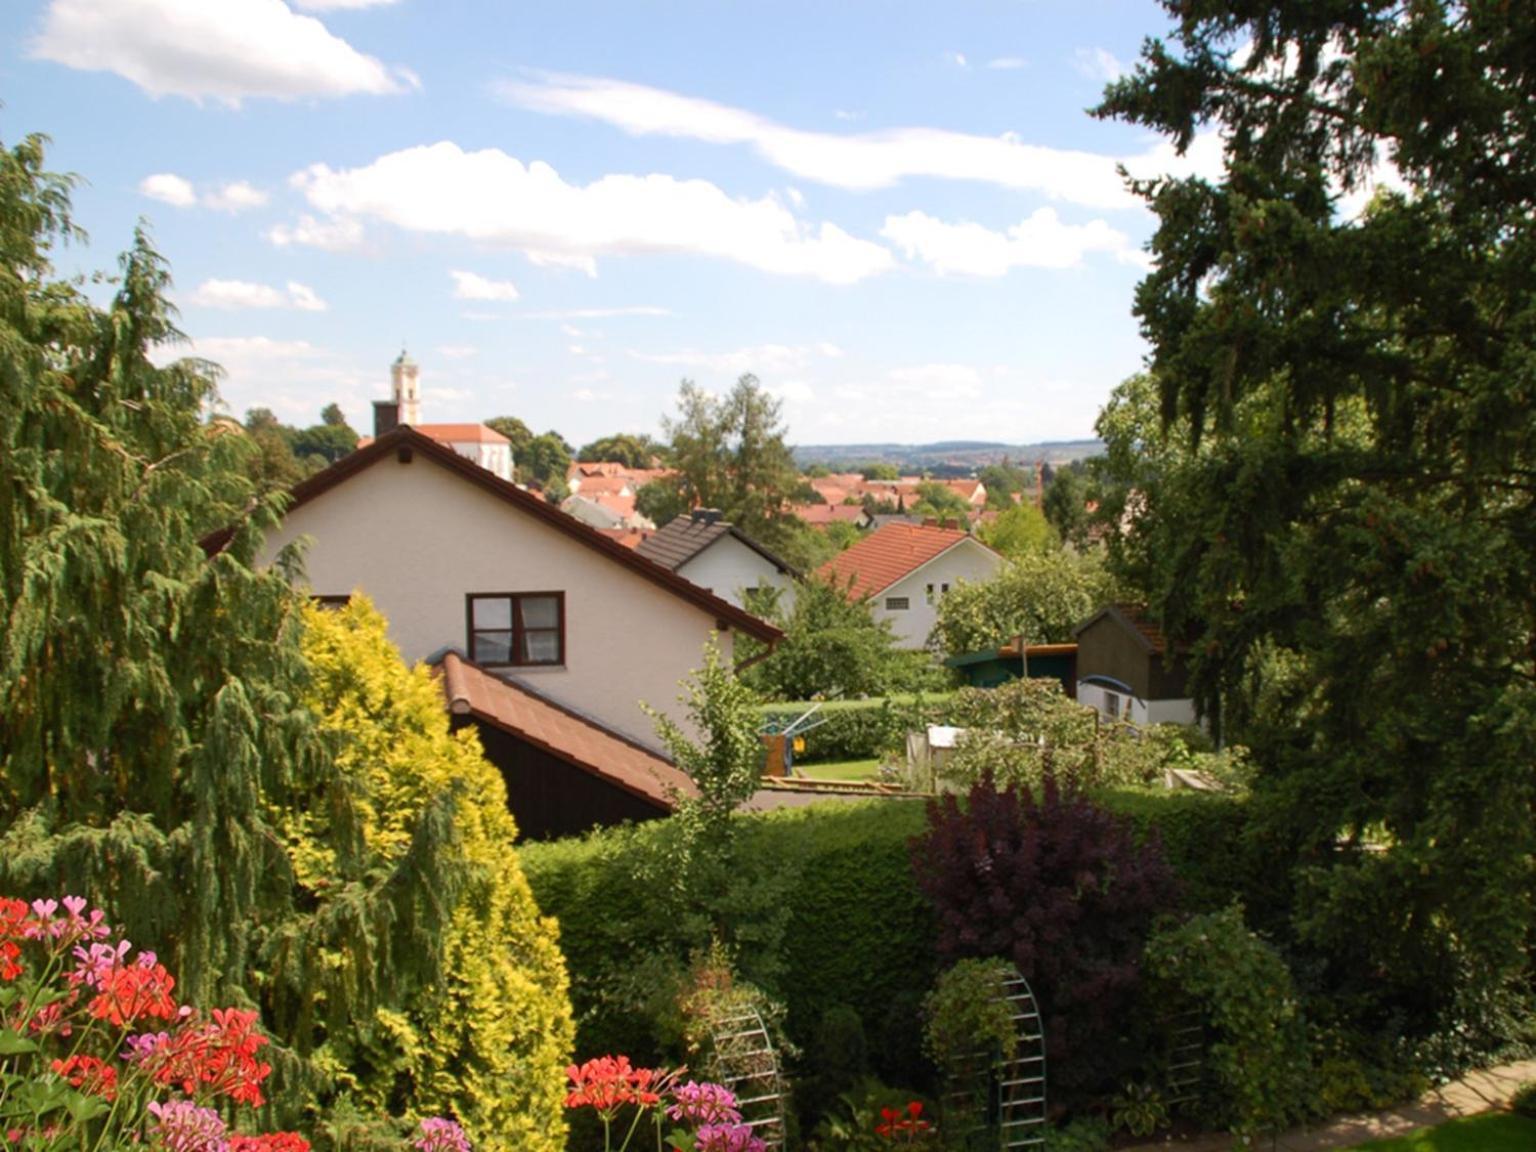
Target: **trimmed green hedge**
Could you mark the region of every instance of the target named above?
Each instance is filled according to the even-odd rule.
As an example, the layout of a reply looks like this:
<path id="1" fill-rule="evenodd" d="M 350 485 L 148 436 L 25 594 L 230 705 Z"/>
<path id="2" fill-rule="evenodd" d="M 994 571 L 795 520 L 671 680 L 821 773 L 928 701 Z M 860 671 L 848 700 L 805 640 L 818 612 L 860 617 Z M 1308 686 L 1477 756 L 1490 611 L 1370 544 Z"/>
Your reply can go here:
<path id="1" fill-rule="evenodd" d="M 805 734 L 806 750 L 795 759 L 807 763 L 877 758 L 888 750 L 901 747 L 909 728 L 935 723 L 944 713 L 952 697 L 950 692 L 860 700 L 824 702 L 817 716 L 826 720 Z M 781 728 L 815 706 L 813 701 L 763 705 L 759 710 L 765 722 Z"/>
<path id="2" fill-rule="evenodd" d="M 740 845 L 755 870 L 774 870 L 786 881 L 788 925 L 778 963 L 763 965 L 782 973 L 770 991 L 785 1002 L 790 1037 L 802 1045 L 810 1043 L 824 1014 L 844 1004 L 859 1013 L 877 1073 L 895 1082 L 914 1083 L 913 1068 L 920 1066 L 918 1010 L 937 973 L 932 918 L 911 877 L 907 843 L 927 827 L 921 800 L 891 798 L 768 813 L 746 818 Z M 640 963 L 649 941 L 642 859 L 665 822 L 603 831 L 586 838 L 519 846 L 520 861 L 544 913 L 557 918 L 572 980 L 572 1000 L 580 1025 L 578 1056 L 612 1050 L 644 1051 L 634 1020 L 615 1019 L 602 980 L 618 964 Z M 1245 809 L 1240 802 L 1204 794 L 1115 792 L 1100 797 L 1110 808 L 1128 817 L 1145 836 L 1155 830 L 1183 886 L 1185 907 L 1194 912 L 1215 910 L 1244 895 L 1241 843 Z"/>

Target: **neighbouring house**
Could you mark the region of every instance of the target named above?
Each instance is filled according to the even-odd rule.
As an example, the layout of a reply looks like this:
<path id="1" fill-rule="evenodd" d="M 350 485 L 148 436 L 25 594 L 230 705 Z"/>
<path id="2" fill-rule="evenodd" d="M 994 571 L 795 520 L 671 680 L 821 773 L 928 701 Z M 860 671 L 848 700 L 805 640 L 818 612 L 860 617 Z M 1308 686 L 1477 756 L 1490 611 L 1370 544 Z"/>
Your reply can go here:
<path id="1" fill-rule="evenodd" d="M 869 518 L 864 508 L 859 505 L 821 504 L 802 504 L 790 506 L 789 511 L 810 527 L 823 529 L 833 523 L 847 523 L 859 528 L 867 527 Z"/>
<path id="2" fill-rule="evenodd" d="M 1138 607 L 1123 604 L 1107 606 L 1074 628 L 1078 646 L 1076 698 L 1080 703 L 1096 708 L 1105 719 L 1148 725 L 1160 723 L 1193 724 L 1198 718 L 1187 687 L 1185 662 L 1177 648 L 1172 648 L 1159 626 Z"/>
<path id="3" fill-rule="evenodd" d="M 738 631 L 770 644 L 780 635 L 771 625 L 568 516 L 552 505 L 485 470 L 417 430 L 402 425 L 293 488 L 283 521 L 265 540 L 261 558 L 269 564 L 288 546 L 308 537 L 303 577 L 314 594 L 332 599 L 363 590 L 389 619 L 391 637 L 408 661 L 421 661 L 453 648 L 496 676 L 519 683 L 628 741 L 661 751 L 642 701 L 688 726 L 685 710 L 677 701 L 678 685 L 700 664 L 703 647 L 714 632 L 728 661 Z M 217 535 L 206 542 L 211 549 L 222 545 Z"/>
<path id="4" fill-rule="evenodd" d="M 956 669 L 970 687 L 993 688 L 1022 677 L 1057 680 L 1068 698 L 1077 698 L 1077 643 L 1021 645 L 1015 640 L 996 648 L 962 654 L 945 659 L 946 666 Z"/>
<path id="5" fill-rule="evenodd" d="M 425 423 L 421 422 L 420 366 L 403 350 L 391 366 L 392 395 L 390 400 L 374 402 L 374 435 L 380 435 L 399 425 L 406 425 L 442 444 L 510 483 L 515 475 L 511 440 L 482 423 Z M 359 440 L 358 448 L 366 447 L 373 438 L 365 437 Z"/>
<path id="6" fill-rule="evenodd" d="M 454 729 L 473 727 L 488 757 L 500 770 L 506 783 L 508 802 L 523 838 L 539 840 L 579 834 L 596 825 L 640 822 L 670 815 L 677 797 L 697 796 L 697 788 L 687 775 L 662 756 L 561 705 L 529 687 L 503 678 L 450 650 L 436 661 L 434 671 L 443 689 Z"/>
<path id="7" fill-rule="evenodd" d="M 675 518 L 645 538 L 637 547 L 637 553 L 747 610 L 761 613 L 774 603 L 786 611 L 793 605 L 796 570 L 711 509 L 697 509 Z"/>
<path id="8" fill-rule="evenodd" d="M 589 526 L 606 532 L 636 530 L 645 531 L 656 528 L 654 522 L 637 511 L 633 491 L 606 492 L 584 493 L 567 497 L 560 505 L 562 511 Z"/>
<path id="9" fill-rule="evenodd" d="M 868 599 L 875 619 L 889 620 L 900 647 L 923 648 L 937 620 L 938 606 L 943 597 L 960 582 L 982 582 L 994 576 L 1005 563 L 1000 555 L 957 527 L 897 522 L 876 529 L 819 569 L 818 574 L 849 590 L 852 595 Z"/>

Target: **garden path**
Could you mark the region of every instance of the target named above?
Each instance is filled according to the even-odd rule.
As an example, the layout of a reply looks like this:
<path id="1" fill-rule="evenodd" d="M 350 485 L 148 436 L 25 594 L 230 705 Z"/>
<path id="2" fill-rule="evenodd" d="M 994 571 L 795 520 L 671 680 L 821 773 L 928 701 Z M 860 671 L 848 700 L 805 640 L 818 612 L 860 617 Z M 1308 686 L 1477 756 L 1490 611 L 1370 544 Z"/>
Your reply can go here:
<path id="1" fill-rule="evenodd" d="M 1322 1152 L 1329 1149 L 1348 1148 L 1365 1141 L 1395 1136 L 1454 1118 L 1482 1113 L 1506 1104 L 1521 1085 L 1536 1080 L 1536 1059 L 1480 1070 L 1430 1091 L 1417 1101 L 1392 1110 L 1341 1117 L 1326 1124 L 1301 1127 L 1253 1141 L 1253 1149 L 1277 1152 Z M 1137 1145 L 1121 1152 L 1227 1152 L 1234 1146 L 1230 1135 L 1214 1134 L 1186 1141 L 1163 1141 Z"/>

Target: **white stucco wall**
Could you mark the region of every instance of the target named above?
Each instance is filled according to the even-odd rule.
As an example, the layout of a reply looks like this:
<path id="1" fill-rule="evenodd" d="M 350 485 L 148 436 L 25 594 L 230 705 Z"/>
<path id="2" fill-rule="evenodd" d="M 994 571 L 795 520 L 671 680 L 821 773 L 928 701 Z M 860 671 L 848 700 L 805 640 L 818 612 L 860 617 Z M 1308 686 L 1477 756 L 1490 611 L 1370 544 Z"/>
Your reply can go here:
<path id="1" fill-rule="evenodd" d="M 786 612 L 792 607 L 794 598 L 794 580 L 761 555 L 731 535 L 724 535 L 676 570 L 679 575 L 740 607 L 747 608 L 743 593 L 745 589 L 766 586 L 780 589 L 779 605 Z"/>
<path id="2" fill-rule="evenodd" d="M 504 480 L 511 482 L 513 478 L 513 458 L 510 444 L 480 441 L 455 441 L 448 443 L 458 454 L 478 464 Z"/>
<path id="3" fill-rule="evenodd" d="M 972 539 L 966 539 L 877 595 L 870 602 L 875 619 L 890 619 L 899 647 L 911 649 L 923 648 L 937 620 L 942 585 L 948 583 L 952 590 L 961 581 L 973 583 L 984 582 L 996 574 L 1004 564 L 1001 557 Z M 890 610 L 885 606 L 889 598 L 907 597 L 909 607 L 905 610 Z M 928 603 L 927 587 L 930 583 L 936 586 L 932 604 Z"/>
<path id="4" fill-rule="evenodd" d="M 390 635 L 408 661 L 418 661 L 446 646 L 467 651 L 467 593 L 561 592 L 565 593 L 565 665 L 499 670 L 651 747 L 657 747 L 652 722 L 639 707 L 641 699 L 683 722 L 683 710 L 676 700 L 679 682 L 701 663 L 703 646 L 716 623 L 712 615 L 419 455 L 406 465 L 390 455 L 289 514 L 263 550 L 263 562 L 301 534 L 312 538 L 305 566 L 308 583 L 315 595 L 342 595 L 361 588 L 390 620 Z M 722 654 L 731 659 L 731 635 L 721 635 Z"/>
<path id="5" fill-rule="evenodd" d="M 1119 719 L 1143 726 L 1164 723 L 1187 725 L 1196 723 L 1196 714 L 1193 701 L 1188 699 L 1145 701 L 1126 692 L 1115 692 L 1119 699 Z M 1115 690 L 1099 684 L 1079 681 L 1077 685 L 1077 701 L 1096 710 L 1107 719 L 1110 715 L 1106 695 Z"/>

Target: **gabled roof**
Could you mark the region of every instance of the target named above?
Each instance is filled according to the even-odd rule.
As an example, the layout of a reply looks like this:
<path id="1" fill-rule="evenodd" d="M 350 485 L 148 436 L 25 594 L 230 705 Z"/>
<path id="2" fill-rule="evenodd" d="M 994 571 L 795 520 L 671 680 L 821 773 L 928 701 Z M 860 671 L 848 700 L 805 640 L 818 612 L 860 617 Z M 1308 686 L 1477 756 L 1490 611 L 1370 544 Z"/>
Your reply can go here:
<path id="1" fill-rule="evenodd" d="M 670 810 L 675 796 L 697 796 L 697 789 L 690 777 L 668 760 L 523 685 L 501 679 L 451 650 L 442 656 L 435 669 L 451 713 L 469 716 L 499 729 L 617 787 Z"/>
<path id="2" fill-rule="evenodd" d="M 794 574 L 794 569 L 729 522 L 720 520 L 696 519 L 690 514 L 685 513 L 676 517 L 649 536 L 636 548 L 639 554 L 674 572 L 722 538 L 732 536 L 782 572 Z"/>
<path id="3" fill-rule="evenodd" d="M 699 586 L 646 559 L 546 502 L 465 458 L 447 446 L 408 426 L 400 426 L 289 489 L 289 511 L 316 499 L 386 457 L 418 453 L 521 512 L 528 515 L 714 616 L 721 627 L 734 627 L 767 643 L 781 638 L 780 630 Z M 221 551 L 235 533 L 234 525 L 204 537 L 201 544 L 210 555 Z"/>
<path id="4" fill-rule="evenodd" d="M 473 442 L 510 444 L 510 440 L 502 434 L 482 423 L 439 423 L 416 425 L 415 430 L 439 442 L 450 443 Z"/>
<path id="5" fill-rule="evenodd" d="M 416 431 L 439 442 L 447 444 L 474 442 L 492 444 L 511 444 L 509 439 L 485 424 L 459 423 L 442 423 L 438 424 L 422 424 L 413 426 Z M 375 437 L 363 436 L 358 439 L 358 449 L 364 448 L 373 443 Z"/>
<path id="6" fill-rule="evenodd" d="M 809 526 L 823 526 L 834 522 L 859 523 L 865 516 L 865 509 L 860 505 L 820 504 L 793 505 L 791 512 Z"/>
<path id="7" fill-rule="evenodd" d="M 1159 625 L 1147 618 L 1144 607 L 1128 604 L 1111 604 L 1095 613 L 1074 628 L 1074 635 L 1078 635 L 1102 619 L 1109 617 L 1133 635 L 1143 649 L 1150 654 L 1164 654 L 1167 650 L 1167 641 Z"/>
<path id="8" fill-rule="evenodd" d="M 817 573 L 841 586 L 850 585 L 851 594 L 860 597 L 876 595 L 934 559 L 969 540 L 979 547 L 986 548 L 963 531 L 929 525 L 896 522 L 886 524 L 872 532 L 820 568 Z"/>

